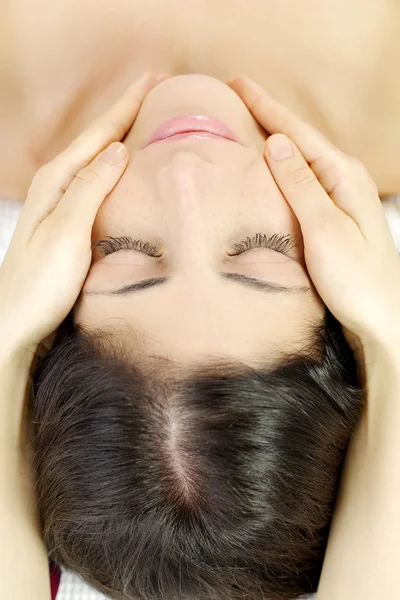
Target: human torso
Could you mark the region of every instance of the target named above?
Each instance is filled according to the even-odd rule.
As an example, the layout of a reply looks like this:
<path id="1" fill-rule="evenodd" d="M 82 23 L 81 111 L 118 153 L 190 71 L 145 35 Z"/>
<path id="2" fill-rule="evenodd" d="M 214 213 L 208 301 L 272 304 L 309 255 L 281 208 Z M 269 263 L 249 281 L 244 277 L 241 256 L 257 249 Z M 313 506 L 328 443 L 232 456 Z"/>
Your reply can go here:
<path id="1" fill-rule="evenodd" d="M 400 6 L 397 0 L 228 0 L 63 0 L 51 4 L 46 0 L 13 0 L 6 9 L 0 4 L 3 25 L 0 70 L 0 196 L 23 200 L 35 171 L 59 152 L 116 99 L 133 79 L 145 70 L 175 74 L 205 73 L 224 80 L 240 73 L 248 74 L 273 95 L 324 133 L 345 152 L 357 156 L 366 164 L 382 195 L 400 192 Z"/>

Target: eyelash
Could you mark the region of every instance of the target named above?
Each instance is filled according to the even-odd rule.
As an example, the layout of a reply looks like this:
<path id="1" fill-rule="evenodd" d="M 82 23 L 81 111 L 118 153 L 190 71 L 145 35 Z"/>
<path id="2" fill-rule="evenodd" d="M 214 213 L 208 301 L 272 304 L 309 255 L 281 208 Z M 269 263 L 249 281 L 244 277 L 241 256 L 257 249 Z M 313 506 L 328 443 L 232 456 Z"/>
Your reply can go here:
<path id="1" fill-rule="evenodd" d="M 252 238 L 248 237 L 244 240 L 232 246 L 232 252 L 227 253 L 230 256 L 236 256 L 248 250 L 260 247 L 265 247 L 288 256 L 292 248 L 296 246 L 294 239 L 292 235 L 275 234 L 268 236 L 264 233 L 257 233 Z M 143 253 L 152 257 L 159 257 L 163 255 L 156 246 L 140 239 L 133 239 L 129 236 L 125 236 L 117 238 L 107 236 L 107 238 L 96 243 L 93 247 L 98 247 L 104 256 L 125 249 L 132 249 Z"/>
<path id="2" fill-rule="evenodd" d="M 157 247 L 150 243 L 139 239 L 133 239 L 129 236 L 125 236 L 117 238 L 106 236 L 109 238 L 100 241 L 92 247 L 98 247 L 104 256 L 120 250 L 128 249 L 132 249 L 153 257 L 159 257 L 162 255 Z"/>
<path id="3" fill-rule="evenodd" d="M 233 245 L 233 252 L 228 254 L 231 256 L 236 256 L 248 250 L 260 247 L 265 247 L 288 256 L 291 249 L 296 246 L 294 239 L 292 235 L 273 234 L 272 236 L 268 236 L 264 233 L 257 233 L 252 238 L 248 237 L 241 242 Z"/>

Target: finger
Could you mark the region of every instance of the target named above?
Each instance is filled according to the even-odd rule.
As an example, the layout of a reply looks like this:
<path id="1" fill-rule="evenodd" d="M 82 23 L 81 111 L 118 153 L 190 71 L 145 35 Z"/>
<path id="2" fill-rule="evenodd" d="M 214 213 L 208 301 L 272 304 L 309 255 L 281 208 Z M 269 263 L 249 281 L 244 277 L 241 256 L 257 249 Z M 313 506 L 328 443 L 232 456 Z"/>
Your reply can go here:
<path id="1" fill-rule="evenodd" d="M 279 188 L 293 210 L 300 224 L 306 248 L 308 239 L 317 232 L 325 235 L 326 231 L 352 222 L 355 230 L 357 225 L 342 211 L 336 205 L 327 193 L 295 144 L 287 136 L 280 134 L 269 137 L 267 144 L 266 160 L 273 176 Z"/>
<path id="2" fill-rule="evenodd" d="M 381 233 L 387 236 L 387 224 L 376 186 L 363 164 L 355 158 L 347 155 L 337 148 L 322 134 L 311 126 L 303 121 L 288 109 L 270 96 L 257 84 L 245 76 L 231 80 L 228 84 L 243 100 L 255 118 L 269 134 L 283 133 L 295 143 L 303 156 L 309 164 L 323 187 L 338 207 L 354 220 L 360 227 L 366 235 Z"/>
<path id="3" fill-rule="evenodd" d="M 162 73 L 158 75 L 157 74 L 156 80 L 158 84 L 172 77 L 172 75 L 168 73 Z"/>
<path id="4" fill-rule="evenodd" d="M 146 73 L 129 87 L 123 95 L 108 111 L 93 122 L 90 127 L 77 137 L 67 149 L 41 168 L 35 176 L 31 186 L 20 219 L 20 229 L 26 224 L 32 230 L 36 222 L 36 228 L 53 210 L 73 180 L 77 172 L 88 164 L 106 147 L 114 141 L 120 141 L 132 125 L 143 101 L 156 82 L 155 76 L 151 73 Z"/>
<path id="5" fill-rule="evenodd" d="M 114 142 L 88 165 L 78 172 L 61 200 L 45 222 L 45 226 L 50 228 L 53 233 L 58 231 L 63 235 L 79 237 L 79 235 L 88 236 L 88 249 L 90 245 L 90 239 L 92 227 L 99 209 L 106 196 L 112 191 L 124 172 L 129 162 L 129 152 L 124 144 Z"/>
<path id="6" fill-rule="evenodd" d="M 282 169 L 286 169 L 288 178 L 304 177 L 311 180 L 314 185 L 314 179 L 318 181 L 319 185 L 325 193 L 326 201 L 332 203 L 355 223 L 364 237 L 369 238 L 378 236 L 382 240 L 387 238 L 389 232 L 388 225 L 375 184 L 366 171 L 363 165 L 349 156 L 347 161 L 334 154 L 324 156 L 308 165 L 299 149 L 284 134 L 275 134 L 266 141 L 265 156 L 271 170 L 277 173 L 285 173 Z M 284 160 L 284 165 L 275 160 L 275 156 L 271 151 L 272 145 L 283 138 L 288 140 L 291 147 L 297 149 L 297 167 L 293 160 Z M 290 168 L 299 169 L 298 173 L 291 175 Z"/>
<path id="7" fill-rule="evenodd" d="M 308 163 L 316 161 L 324 153 L 329 149 L 334 151 L 336 149 L 332 143 L 318 131 L 303 121 L 283 105 L 271 97 L 263 88 L 246 76 L 240 76 L 227 82 L 227 83 L 242 99 L 260 125 L 270 134 L 279 133 L 283 133 L 294 141 Z"/>
<path id="8" fill-rule="evenodd" d="M 108 111 L 93 122 L 90 127 L 74 140 L 70 146 L 55 159 L 55 168 L 59 167 L 62 174 L 66 168 L 72 171 L 65 187 L 66 190 L 76 173 L 91 161 L 107 146 L 113 142 L 121 140 L 131 127 L 136 117 L 142 102 L 156 83 L 156 79 L 153 73 L 148 72 L 133 83 Z"/>

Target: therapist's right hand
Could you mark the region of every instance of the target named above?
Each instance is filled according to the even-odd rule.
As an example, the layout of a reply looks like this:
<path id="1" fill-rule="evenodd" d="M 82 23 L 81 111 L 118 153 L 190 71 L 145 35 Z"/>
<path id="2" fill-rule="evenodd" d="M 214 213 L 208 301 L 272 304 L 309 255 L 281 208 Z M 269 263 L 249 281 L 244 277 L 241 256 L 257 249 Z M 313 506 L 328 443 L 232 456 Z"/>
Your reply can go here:
<path id="1" fill-rule="evenodd" d="M 128 148 L 119 142 L 134 123 L 143 101 L 160 79 L 148 72 L 134 82 L 125 92 L 104 114 L 100 116 L 62 152 L 38 171 L 33 180 L 0 271 L 0 325 L 1 339 L 0 352 L 8 354 L 23 349 L 34 355 L 40 344 L 49 349 L 54 342 L 56 330 L 74 306 L 88 273 L 92 258 L 91 233 L 96 215 L 103 201 L 116 185 L 130 162 Z"/>
<path id="2" fill-rule="evenodd" d="M 267 94 L 262 88 L 247 77 L 241 76 L 227 83 L 241 98 L 258 122 L 270 136 L 265 143 L 265 159 L 278 186 L 294 212 L 301 226 L 307 270 L 322 300 L 344 327 L 345 333 L 349 332 L 358 338 L 364 346 L 372 343 L 387 344 L 391 342 L 400 343 L 400 259 L 384 213 L 376 186 L 363 164 L 359 160 L 344 153 L 311 126 L 303 122 L 286 108 Z"/>

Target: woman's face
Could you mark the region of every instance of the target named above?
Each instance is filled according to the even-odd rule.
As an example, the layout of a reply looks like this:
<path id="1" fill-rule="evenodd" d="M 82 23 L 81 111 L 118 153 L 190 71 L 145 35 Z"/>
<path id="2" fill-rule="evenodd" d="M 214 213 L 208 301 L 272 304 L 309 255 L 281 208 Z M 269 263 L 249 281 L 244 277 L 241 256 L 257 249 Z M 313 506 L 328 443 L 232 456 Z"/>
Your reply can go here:
<path id="1" fill-rule="evenodd" d="M 238 359 L 253 365 L 273 361 L 283 352 L 298 350 L 310 341 L 311 327 L 323 318 L 324 308 L 305 270 L 301 232 L 297 219 L 275 183 L 263 156 L 266 133 L 261 129 L 239 97 L 224 83 L 205 75 L 185 75 L 168 79 L 153 89 L 144 102 L 134 125 L 124 140 L 131 153 L 130 164 L 119 182 L 100 208 L 92 232 L 92 244 L 109 237 L 127 236 L 151 244 L 150 256 L 144 253 L 146 246 L 103 255 L 106 244 L 94 248 L 92 266 L 74 310 L 74 319 L 86 329 L 113 329 L 128 325 L 136 332 L 130 338 L 136 349 L 138 343 L 146 356 L 161 356 L 181 362 L 201 359 L 211 356 Z M 225 122 L 243 144 L 220 138 L 207 139 L 192 137 L 159 141 L 144 147 L 154 131 L 168 119 L 185 115 L 201 115 L 215 117 Z M 262 245 L 271 236 L 286 236 L 275 248 L 240 245 L 247 237 Z M 123 293 L 112 292 L 145 280 L 154 280 Z"/>

